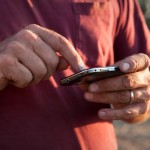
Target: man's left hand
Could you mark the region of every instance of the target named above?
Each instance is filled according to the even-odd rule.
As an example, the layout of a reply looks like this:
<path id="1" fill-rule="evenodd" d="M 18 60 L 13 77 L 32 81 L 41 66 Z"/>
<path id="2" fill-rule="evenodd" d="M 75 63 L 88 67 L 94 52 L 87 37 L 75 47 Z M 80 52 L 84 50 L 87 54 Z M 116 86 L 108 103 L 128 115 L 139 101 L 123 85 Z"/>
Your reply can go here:
<path id="1" fill-rule="evenodd" d="M 119 66 L 120 70 L 123 72 L 128 73 L 123 75 L 94 82 L 90 84 L 85 88 L 87 89 L 84 96 L 88 101 L 95 102 L 112 104 L 113 108 L 107 109 L 103 109 L 99 110 L 98 115 L 101 119 L 106 120 L 124 120 L 130 122 L 137 122 L 145 120 L 150 114 L 148 114 L 149 110 L 150 102 L 150 72 L 149 70 L 150 60 L 148 56 L 144 54 L 137 54 L 126 58 L 116 63 L 114 66 Z"/>

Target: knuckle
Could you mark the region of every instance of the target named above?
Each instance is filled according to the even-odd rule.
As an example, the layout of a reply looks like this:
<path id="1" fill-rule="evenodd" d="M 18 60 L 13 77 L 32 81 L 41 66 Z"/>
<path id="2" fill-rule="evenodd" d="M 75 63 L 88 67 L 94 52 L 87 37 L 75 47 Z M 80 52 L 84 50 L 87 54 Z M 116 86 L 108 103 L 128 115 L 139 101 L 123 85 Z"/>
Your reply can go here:
<path id="1" fill-rule="evenodd" d="M 124 75 L 122 79 L 122 84 L 125 89 L 130 89 L 136 87 L 138 81 L 136 77 L 135 76 L 130 74 L 131 75 L 128 74 L 126 75 Z"/>
<path id="2" fill-rule="evenodd" d="M 29 36 L 29 32 L 25 29 L 24 29 L 20 31 L 16 34 L 16 36 L 18 39 Z"/>
<path id="3" fill-rule="evenodd" d="M 7 50 L 12 50 L 10 51 L 20 49 L 22 48 L 21 44 L 17 41 L 12 41 L 8 43 L 6 47 Z"/>
<path id="4" fill-rule="evenodd" d="M 61 45 L 70 45 L 69 41 L 64 37 L 60 35 L 58 37 Z"/>
<path id="5" fill-rule="evenodd" d="M 135 93 L 135 98 L 137 102 L 148 102 L 146 101 L 150 100 L 150 91 L 149 87 L 146 87 L 146 88 L 139 90 L 138 89 Z"/>
<path id="6" fill-rule="evenodd" d="M 31 30 L 37 28 L 41 27 L 40 26 L 36 24 L 31 24 L 27 26 L 26 29 Z"/>
<path id="7" fill-rule="evenodd" d="M 63 48 L 69 48 L 67 47 L 71 48 L 72 47 L 70 42 L 64 37 L 63 36 L 56 33 L 54 34 L 56 35 L 58 39 L 59 47 L 58 51 L 62 49 Z"/>
<path id="8" fill-rule="evenodd" d="M 135 71 L 139 69 L 140 68 L 145 68 L 149 66 L 150 65 L 150 61 L 148 56 L 146 54 L 140 53 L 138 55 L 137 54 L 135 58 L 135 56 L 131 56 L 132 60 L 130 64 L 131 64 L 133 70 Z"/>
<path id="9" fill-rule="evenodd" d="M 143 102 L 148 102 L 146 101 L 150 100 L 150 89 L 149 88 L 145 88 L 147 89 L 143 92 L 142 93 L 142 94 L 141 98 Z M 140 96 L 139 95 L 139 97 L 140 97 Z"/>
<path id="10" fill-rule="evenodd" d="M 135 94 L 134 95 L 136 100 L 139 102 L 143 101 L 145 98 L 143 95 L 143 94 L 144 93 L 139 90 L 135 91 Z M 144 97 L 144 98 L 143 99 L 143 97 Z"/>
<path id="11" fill-rule="evenodd" d="M 1 62 L 3 66 L 8 66 L 6 67 L 10 66 L 9 67 L 16 65 L 16 59 L 10 55 L 4 55 L 2 56 L 1 57 Z"/>
<path id="12" fill-rule="evenodd" d="M 23 44 L 22 46 L 22 42 L 21 44 L 20 42 L 16 40 L 17 41 L 13 40 L 15 41 L 12 41 L 6 44 L 3 51 L 1 51 L 1 54 L 6 54 L 7 57 L 9 57 L 9 55 L 12 55 L 16 57 L 19 53 L 20 54 L 22 55 L 23 51 L 25 50 Z"/>
<path id="13" fill-rule="evenodd" d="M 125 110 L 124 113 L 124 119 L 132 119 L 137 115 L 136 111 L 130 110 Z"/>
<path id="14" fill-rule="evenodd" d="M 16 36 L 17 40 L 21 40 L 22 38 L 22 40 L 31 42 L 36 40 L 37 39 L 37 35 L 32 32 L 32 31 L 24 29 L 25 30 L 20 30 L 22 31 L 18 32 Z"/>
<path id="15" fill-rule="evenodd" d="M 143 59 L 145 66 L 146 67 L 150 65 L 150 61 L 148 55 L 141 53 L 140 52 L 139 57 L 143 58 Z"/>
<path id="16" fill-rule="evenodd" d="M 136 59 L 132 59 L 131 64 L 133 70 L 138 70 L 136 69 L 140 67 L 140 63 L 142 62 L 140 62 Z"/>

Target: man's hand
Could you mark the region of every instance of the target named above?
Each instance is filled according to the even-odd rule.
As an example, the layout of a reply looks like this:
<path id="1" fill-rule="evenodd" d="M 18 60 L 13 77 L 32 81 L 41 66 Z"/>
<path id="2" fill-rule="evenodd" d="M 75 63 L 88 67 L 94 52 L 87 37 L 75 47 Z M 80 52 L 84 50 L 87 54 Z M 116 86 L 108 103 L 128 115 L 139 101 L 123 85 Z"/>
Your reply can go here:
<path id="1" fill-rule="evenodd" d="M 4 89 L 9 83 L 10 83 L 18 87 L 24 87 L 34 83 L 36 83 L 43 79 L 47 79 L 57 70 L 61 70 L 65 69 L 70 65 L 75 71 L 79 71 L 79 68 L 83 66 L 82 60 L 76 51 L 70 43 L 64 37 L 53 31 L 41 27 L 35 24 L 27 26 L 27 27 L 8 39 L 0 43 L 0 90 Z"/>
<path id="2" fill-rule="evenodd" d="M 121 61 L 116 63 L 115 66 L 119 66 L 120 70 L 127 73 L 127 74 L 95 82 L 91 84 L 86 87 L 87 91 L 85 93 L 85 97 L 88 101 L 95 102 L 112 104 L 113 108 L 107 109 L 103 109 L 99 110 L 98 115 L 101 119 L 108 120 L 124 120 L 130 122 L 136 122 L 145 120 L 150 114 L 148 114 L 149 110 L 150 102 L 149 103 L 150 97 L 150 74 L 149 69 L 150 61 L 148 56 L 143 54 L 138 54 L 129 57 Z"/>

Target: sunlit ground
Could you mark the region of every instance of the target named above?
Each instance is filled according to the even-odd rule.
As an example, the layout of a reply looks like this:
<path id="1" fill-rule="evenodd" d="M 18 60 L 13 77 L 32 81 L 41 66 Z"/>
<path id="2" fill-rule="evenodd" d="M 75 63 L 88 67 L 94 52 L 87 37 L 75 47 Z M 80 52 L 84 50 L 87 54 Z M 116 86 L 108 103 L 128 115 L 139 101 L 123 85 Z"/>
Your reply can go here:
<path id="1" fill-rule="evenodd" d="M 120 121 L 116 121 L 114 122 L 115 128 L 116 133 L 118 141 L 119 150 L 150 150 L 150 120 L 148 120 L 148 121 L 141 124 L 133 124 L 133 125 L 125 123 Z"/>

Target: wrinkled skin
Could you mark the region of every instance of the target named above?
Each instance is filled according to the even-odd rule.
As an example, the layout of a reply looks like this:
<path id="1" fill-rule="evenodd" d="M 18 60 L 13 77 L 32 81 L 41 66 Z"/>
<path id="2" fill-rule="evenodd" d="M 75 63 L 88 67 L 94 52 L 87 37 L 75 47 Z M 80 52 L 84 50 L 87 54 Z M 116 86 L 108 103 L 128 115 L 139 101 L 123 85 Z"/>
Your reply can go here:
<path id="1" fill-rule="evenodd" d="M 85 93 L 84 95 L 87 100 L 93 102 L 103 103 L 107 103 L 112 105 L 112 108 L 108 109 L 103 109 L 99 110 L 98 115 L 101 119 L 108 120 L 124 120 L 128 122 L 136 122 L 143 121 L 147 118 L 149 117 L 150 93 L 150 74 L 149 69 L 150 61 L 148 56 L 144 54 L 137 54 L 126 58 L 113 65 L 115 66 L 119 66 L 120 69 L 127 74 L 99 81 L 94 82 L 88 85 L 81 86 L 83 90 L 84 88 Z M 134 95 L 134 99 L 131 103 L 131 91 L 132 89 Z"/>
<path id="2" fill-rule="evenodd" d="M 55 32 L 51 30 L 46 29 L 34 24 L 32 24 L 23 29 L 13 36 L 0 43 L 0 90 L 4 89 L 8 84 L 12 84 L 17 87 L 23 88 L 31 84 L 37 83 L 44 79 L 48 79 L 56 70 L 63 70 L 70 66 L 76 71 L 80 71 L 79 70 L 83 65 L 82 60 L 76 51 L 70 43 L 62 36 Z"/>
<path id="3" fill-rule="evenodd" d="M 41 27 L 37 25 L 33 24 L 28 26 L 17 33 L 13 36 L 0 43 L 0 90 L 3 90 L 9 83 L 17 87 L 21 88 L 40 82 L 41 80 L 48 79 L 55 71 L 60 70 L 64 70 L 70 66 L 76 71 L 81 70 L 84 66 L 82 59 L 67 39 L 55 32 Z M 95 102 L 112 104 L 113 108 L 107 109 L 102 109 L 98 112 L 98 116 L 102 119 L 107 120 L 114 120 L 118 119 L 123 120 L 130 122 L 136 122 L 144 120 L 149 117 L 149 109 L 150 89 L 149 82 L 150 78 L 149 67 L 150 64 L 149 57 L 144 54 L 136 54 L 116 63 L 115 66 L 119 66 L 122 71 L 128 73 L 128 74 L 95 82 L 89 85 L 82 85 L 82 89 L 83 89 L 85 93 L 85 97 L 88 101 Z M 132 90 L 134 94 L 134 101 L 130 104 L 130 91 Z"/>

